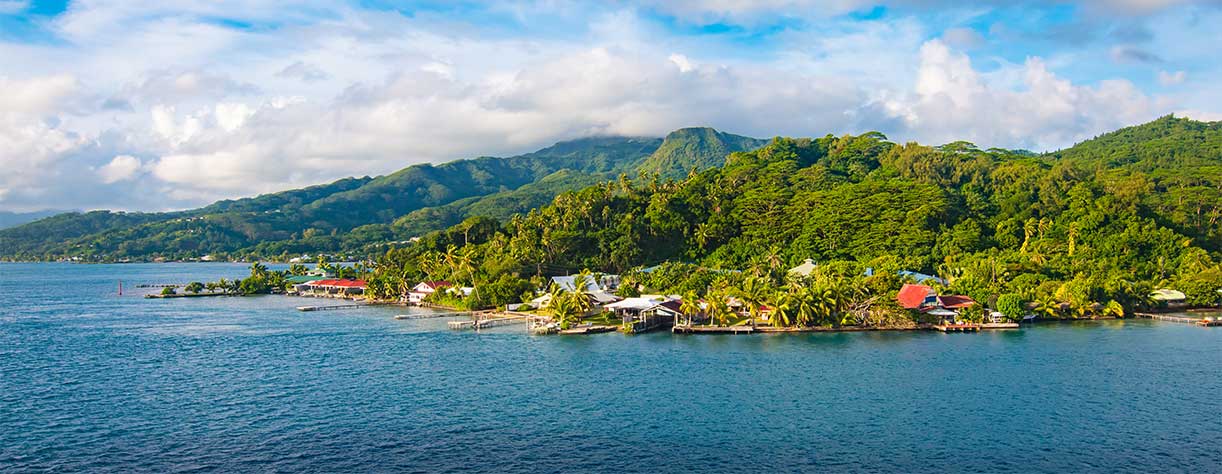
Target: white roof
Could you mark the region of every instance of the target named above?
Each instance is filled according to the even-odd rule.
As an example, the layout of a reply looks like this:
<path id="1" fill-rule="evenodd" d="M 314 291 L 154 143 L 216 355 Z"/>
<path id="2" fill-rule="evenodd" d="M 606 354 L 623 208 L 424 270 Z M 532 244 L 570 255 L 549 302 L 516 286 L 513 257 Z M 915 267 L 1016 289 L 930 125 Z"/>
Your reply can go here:
<path id="1" fill-rule="evenodd" d="M 803 263 L 789 270 L 789 273 L 802 276 L 808 276 L 815 271 L 816 265 L 813 260 L 808 258 L 809 259 L 805 259 Z"/>
<path id="2" fill-rule="evenodd" d="M 1151 299 L 1158 301 L 1173 301 L 1186 299 L 1186 296 L 1183 292 L 1171 289 L 1157 289 L 1150 295 Z"/>
<path id="3" fill-rule="evenodd" d="M 658 298 L 634 297 L 632 298 L 627 298 L 618 302 L 605 305 L 604 308 L 613 309 L 646 310 L 665 300 Z"/>
<path id="4" fill-rule="evenodd" d="M 953 311 L 939 308 L 940 309 L 935 309 L 927 312 L 927 314 L 935 316 L 955 316 L 957 313 Z"/>

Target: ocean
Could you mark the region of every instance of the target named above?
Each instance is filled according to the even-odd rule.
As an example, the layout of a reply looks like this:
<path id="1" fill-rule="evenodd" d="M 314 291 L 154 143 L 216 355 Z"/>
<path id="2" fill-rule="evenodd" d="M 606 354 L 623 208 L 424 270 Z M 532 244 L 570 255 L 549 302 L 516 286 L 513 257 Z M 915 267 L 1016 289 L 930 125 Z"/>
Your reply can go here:
<path id="1" fill-rule="evenodd" d="M 614 333 L 568 337 L 527 335 L 522 325 L 475 332 L 448 330 L 444 319 L 396 320 L 392 316 L 414 310 L 398 307 L 370 307 L 346 311 L 296 312 L 295 307 L 321 301 L 279 296 L 144 300 L 135 285 L 240 277 L 248 272 L 244 264 L 0 264 L 0 472 L 1154 472 L 1210 472 L 1222 469 L 1222 329 L 1143 320 L 1042 324 L 1015 331 L 956 334 L 905 332 L 676 336 L 665 332 L 631 336 Z"/>

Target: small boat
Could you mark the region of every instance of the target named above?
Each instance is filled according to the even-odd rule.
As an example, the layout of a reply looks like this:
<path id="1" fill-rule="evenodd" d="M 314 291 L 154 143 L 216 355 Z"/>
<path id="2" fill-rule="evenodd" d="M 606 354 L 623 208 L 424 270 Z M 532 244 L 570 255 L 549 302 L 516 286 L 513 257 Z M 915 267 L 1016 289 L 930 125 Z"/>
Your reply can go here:
<path id="1" fill-rule="evenodd" d="M 402 314 L 394 316 L 394 319 L 398 320 L 402 320 L 411 319 L 412 317 L 411 315 L 405 314 Z"/>

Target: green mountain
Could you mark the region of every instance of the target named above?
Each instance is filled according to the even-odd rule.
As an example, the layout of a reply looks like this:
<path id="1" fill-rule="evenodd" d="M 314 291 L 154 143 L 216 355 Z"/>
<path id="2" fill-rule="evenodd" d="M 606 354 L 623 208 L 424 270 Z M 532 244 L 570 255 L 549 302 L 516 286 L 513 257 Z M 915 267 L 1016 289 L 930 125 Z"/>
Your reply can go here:
<path id="1" fill-rule="evenodd" d="M 532 153 L 505 158 L 483 157 L 434 165 L 421 163 L 382 177 L 347 178 L 332 183 L 243 199 L 221 201 L 199 209 L 166 213 L 123 213 L 103 211 L 65 214 L 0 231 L 0 259 L 49 259 L 73 256 L 93 260 L 144 259 L 155 257 L 186 258 L 214 254 L 228 254 L 264 256 L 325 251 L 360 250 L 443 228 L 475 215 L 501 219 L 545 204 L 560 192 L 579 188 L 623 174 L 636 175 L 642 163 L 654 157 L 664 144 L 684 141 L 673 136 L 666 139 L 629 137 L 595 137 L 562 142 Z M 725 155 L 717 151 L 700 151 L 704 141 L 680 147 L 693 155 L 724 162 Z M 708 135 L 728 137 L 708 144 L 719 150 L 726 150 L 725 139 L 736 144 L 754 140 L 709 130 Z"/>
<path id="2" fill-rule="evenodd" d="M 693 170 L 700 171 L 710 168 L 722 166 L 730 153 L 753 150 L 767 144 L 768 140 L 745 137 L 717 131 L 711 128 L 685 128 L 669 133 L 660 146 L 638 166 L 640 170 L 647 173 L 658 174 L 667 177 L 681 177 Z"/>
<path id="3" fill-rule="evenodd" d="M 45 211 L 23 212 L 12 212 L 0 211 L 0 229 L 12 227 L 24 224 L 55 215 L 63 213 L 65 211 Z"/>
<path id="4" fill-rule="evenodd" d="M 1046 317 L 1094 317 L 1145 307 L 1152 289 L 1168 287 L 1185 292 L 1191 305 L 1222 304 L 1222 125 L 1168 117 L 1109 133 L 1058 152 L 1037 155 L 958 142 L 937 146 L 892 143 L 879 133 L 810 139 L 777 138 L 761 149 L 731 154 L 725 165 L 670 181 L 642 179 L 604 183 L 560 195 L 549 204 L 503 225 L 459 225 L 384 254 L 370 288 L 390 298 L 402 279 L 442 278 L 499 291 L 507 297 L 479 304 L 516 302 L 517 278 L 588 270 L 618 273 L 651 293 L 750 297 L 782 310 L 800 305 L 859 308 L 852 312 L 824 309 L 819 324 L 877 324 L 880 315 L 897 315 L 893 296 L 903 282 L 896 272 L 909 270 L 940 275 L 948 281 L 948 291 L 986 302 L 1004 296 L 1020 318 L 1030 303 Z M 809 258 L 819 263 L 816 281 L 796 286 L 785 281 L 785 270 Z M 647 273 L 633 270 L 662 263 Z"/>

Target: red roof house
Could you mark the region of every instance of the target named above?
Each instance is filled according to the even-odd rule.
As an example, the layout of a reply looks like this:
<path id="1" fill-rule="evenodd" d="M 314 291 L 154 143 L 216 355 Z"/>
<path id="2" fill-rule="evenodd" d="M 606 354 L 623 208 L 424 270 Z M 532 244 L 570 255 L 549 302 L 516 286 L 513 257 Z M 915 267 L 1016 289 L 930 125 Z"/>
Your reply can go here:
<path id="1" fill-rule="evenodd" d="M 937 304 L 937 295 L 933 288 L 925 285 L 913 284 L 904 284 L 896 297 L 901 306 L 907 309 L 917 310 L 925 306 Z"/>
<path id="2" fill-rule="evenodd" d="M 946 295 L 944 296 L 938 296 L 937 301 L 938 305 L 947 309 L 959 309 L 969 307 L 977 303 L 970 297 L 962 295 Z"/>

